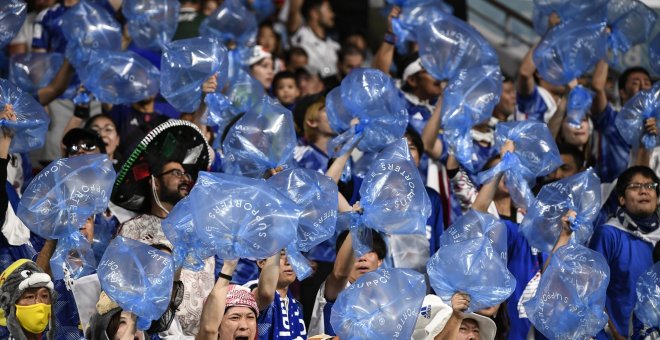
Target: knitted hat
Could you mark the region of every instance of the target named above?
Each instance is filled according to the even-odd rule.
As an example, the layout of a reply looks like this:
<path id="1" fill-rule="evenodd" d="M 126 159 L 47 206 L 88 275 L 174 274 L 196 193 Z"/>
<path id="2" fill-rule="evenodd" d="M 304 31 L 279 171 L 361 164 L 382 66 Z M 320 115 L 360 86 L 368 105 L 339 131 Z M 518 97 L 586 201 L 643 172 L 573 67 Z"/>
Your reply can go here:
<path id="1" fill-rule="evenodd" d="M 256 301 L 254 296 L 252 292 L 247 288 L 242 286 L 234 285 L 229 285 L 226 297 L 226 309 L 233 307 L 241 306 L 251 308 L 257 317 L 259 314 Z"/>
<path id="2" fill-rule="evenodd" d="M 49 275 L 47 274 L 32 261 L 25 259 L 21 259 L 16 261 L 8 267 L 0 275 L 0 308 L 5 315 L 0 315 L 0 324 L 3 324 L 2 320 L 6 317 L 5 323 L 10 333 L 14 339 L 23 340 L 27 339 L 16 316 L 16 303 L 21 297 L 25 289 L 45 287 L 50 291 L 51 297 L 51 306 L 57 298 L 53 283 Z M 47 337 L 50 340 L 54 339 L 56 324 L 56 316 L 51 312 Z"/>

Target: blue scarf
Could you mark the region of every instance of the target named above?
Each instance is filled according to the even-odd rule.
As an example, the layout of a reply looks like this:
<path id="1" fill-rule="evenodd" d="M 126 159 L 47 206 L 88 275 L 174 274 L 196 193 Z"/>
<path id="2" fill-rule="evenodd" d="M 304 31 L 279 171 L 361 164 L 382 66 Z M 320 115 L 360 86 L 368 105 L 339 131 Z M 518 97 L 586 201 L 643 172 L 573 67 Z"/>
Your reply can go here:
<path id="1" fill-rule="evenodd" d="M 303 317 L 302 309 L 297 301 L 293 297 L 289 290 L 287 296 L 289 301 L 288 306 L 288 311 L 285 303 L 286 299 L 281 299 L 278 292 L 275 293 L 274 299 L 270 306 L 259 316 L 258 326 L 259 340 L 284 339 L 306 339 L 307 335 Z"/>

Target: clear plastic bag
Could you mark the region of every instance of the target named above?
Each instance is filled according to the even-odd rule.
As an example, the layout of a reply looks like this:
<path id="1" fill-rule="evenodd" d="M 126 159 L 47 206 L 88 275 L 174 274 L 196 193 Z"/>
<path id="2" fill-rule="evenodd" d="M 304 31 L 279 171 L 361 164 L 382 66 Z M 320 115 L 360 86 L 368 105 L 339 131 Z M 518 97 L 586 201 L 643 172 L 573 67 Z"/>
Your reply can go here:
<path id="1" fill-rule="evenodd" d="M 160 89 L 163 96 L 173 107 L 182 112 L 193 112 L 198 108 L 201 102 L 202 86 L 205 80 L 225 67 L 227 60 L 227 51 L 213 38 L 198 37 L 174 41 L 165 47 L 161 60 L 161 70 Z M 222 83 L 223 79 L 218 79 L 218 84 Z"/>
<path id="2" fill-rule="evenodd" d="M 418 33 L 426 24 L 451 15 L 453 11 L 452 7 L 440 0 L 395 0 L 391 3 L 401 7 L 401 11 L 398 17 L 392 19 L 392 26 L 393 32 L 397 38 L 396 41 L 396 49 L 403 54 L 408 53 L 408 42 L 418 42 Z"/>
<path id="3" fill-rule="evenodd" d="M 0 120 L 0 133 L 13 133 L 13 137 L 10 146 L 10 152 L 25 152 L 41 148 L 44 144 L 50 120 L 48 115 L 40 104 L 28 93 L 23 91 L 18 87 L 12 83 L 4 79 L 0 79 L 0 111 L 4 110 L 7 104 L 12 104 L 16 117 L 16 121 L 6 120 Z"/>
<path id="4" fill-rule="evenodd" d="M 261 22 L 268 18 L 272 16 L 272 15 L 277 9 L 274 2 L 271 0 L 243 0 L 243 4 L 248 7 L 252 9 L 255 13 L 258 22 Z"/>
<path id="5" fill-rule="evenodd" d="M 342 339 L 411 339 L 412 335 L 423 300 L 426 294 L 426 283 L 423 275 L 414 271 L 406 269 L 381 269 L 363 275 L 355 282 L 341 292 L 333 306 L 330 322 L 337 335 Z"/>
<path id="6" fill-rule="evenodd" d="M 660 144 L 656 135 L 646 133 L 644 128 L 645 122 L 648 118 L 656 118 L 656 126 L 660 127 L 660 82 L 656 82 L 650 90 L 644 90 L 639 92 L 632 98 L 628 100 L 615 119 L 615 125 L 622 138 L 631 146 L 635 146 L 639 145 L 640 141 L 642 146 L 647 149 L 651 149 Z"/>
<path id="7" fill-rule="evenodd" d="M 296 145 L 295 131 L 292 113 L 270 97 L 264 96 L 262 100 L 236 122 L 229 130 L 222 146 L 224 157 L 222 166 L 225 173 L 257 178 L 262 177 L 267 170 L 276 168 L 280 166 L 287 168 L 291 167 L 293 162 L 293 151 Z"/>
<path id="8" fill-rule="evenodd" d="M 652 71 L 656 74 L 660 74 L 660 33 L 658 33 L 652 41 L 648 45 L 649 52 L 648 54 L 648 58 Z"/>
<path id="9" fill-rule="evenodd" d="M 40 53 L 32 52 L 12 56 L 10 60 L 9 81 L 15 84 L 24 91 L 32 94 L 36 94 L 38 89 L 45 87 L 52 81 L 62 65 L 64 61 L 64 55 L 60 53 Z"/>
<path id="10" fill-rule="evenodd" d="M 451 297 L 459 291 L 468 294 L 472 300 L 467 313 L 497 305 L 507 299 L 513 292 L 516 286 L 516 280 L 507 268 L 507 229 L 504 223 L 488 214 L 470 210 L 447 229 L 441 237 L 439 250 L 432 256 L 427 265 L 427 271 L 431 285 L 437 295 L 450 305 Z"/>
<path id="11" fill-rule="evenodd" d="M 547 268 L 541 277 L 535 296 L 523 304 L 529 319 L 536 329 L 550 339 L 584 339 L 594 337 L 598 332 L 602 331 L 608 319 L 605 310 L 606 293 L 609 281 L 610 269 L 604 257 L 600 254 L 581 245 L 575 244 L 569 244 L 558 249 L 553 255 Z"/>
<path id="12" fill-rule="evenodd" d="M 128 32 L 132 40 L 138 47 L 153 50 L 162 50 L 164 46 L 170 42 L 175 32 L 178 23 L 180 4 L 178 0 L 165 0 L 161 1 L 151 0 L 127 0 L 122 3 L 122 12 L 127 21 Z"/>
<path id="13" fill-rule="evenodd" d="M 632 46 L 647 42 L 654 27 L 657 19 L 657 15 L 654 10 L 646 6 L 642 1 L 634 0 L 610 0 L 607 5 L 607 23 L 611 30 L 611 34 L 609 38 L 609 46 L 613 53 L 613 63 L 618 65 L 618 56 L 625 54 Z"/>
<path id="14" fill-rule="evenodd" d="M 195 228 L 199 238 L 203 240 L 212 240 L 217 255 L 222 259 L 236 259 L 241 258 L 264 259 L 286 248 L 291 241 L 295 240 L 301 211 L 295 203 L 275 190 L 262 179 L 254 179 L 218 173 L 200 172 L 198 179 L 189 196 L 190 204 L 195 207 L 192 211 Z"/>
<path id="15" fill-rule="evenodd" d="M 256 39 L 257 29 L 257 20 L 254 14 L 243 5 L 240 0 L 225 0 L 222 5 L 218 8 L 209 16 L 204 19 L 199 28 L 200 35 L 217 39 L 226 45 L 233 41 L 236 45 L 243 46 L 253 45 Z"/>
<path id="16" fill-rule="evenodd" d="M 576 20 L 584 20 L 584 18 L 591 18 L 598 21 L 605 21 L 607 9 L 607 0 L 576 1 L 566 0 L 534 0 L 533 19 L 533 26 L 535 31 L 542 36 L 548 31 L 548 17 L 553 11 L 557 14 L 562 22 L 566 22 Z"/>
<path id="17" fill-rule="evenodd" d="M 636 286 L 636 304 L 634 310 L 635 316 L 647 326 L 652 327 L 660 327 L 660 262 L 653 264 L 655 265 L 639 277 Z"/>
<path id="18" fill-rule="evenodd" d="M 606 24 L 602 21 L 577 20 L 573 21 L 562 22 L 547 32 L 534 50 L 533 60 L 541 77 L 545 80 L 556 85 L 566 85 L 572 80 L 579 77 L 594 67 L 599 60 L 605 58 L 607 50 L 607 35 L 605 31 Z"/>
<path id="19" fill-rule="evenodd" d="M 529 207 L 519 228 L 531 246 L 547 253 L 551 252 L 559 237 L 562 227 L 561 218 L 570 210 L 576 211 L 577 215 L 570 225 L 573 232 L 573 240 L 579 244 L 585 244 L 593 232 L 593 222 L 600 210 L 601 204 L 601 195 L 600 180 L 590 167 L 585 171 L 564 179 L 546 185 L 542 188 L 533 204 Z"/>
<path id="20" fill-rule="evenodd" d="M 0 48 L 4 47 L 11 42 L 11 41 L 21 29 L 27 17 L 27 3 L 21 0 L 0 0 Z"/>
<path id="21" fill-rule="evenodd" d="M 84 276 L 92 274 L 96 271 L 96 261 L 94 253 L 89 242 L 78 230 L 66 237 L 60 238 L 57 243 L 57 246 L 53 255 L 50 260 L 53 279 L 58 280 L 64 279 L 69 276 L 72 279 L 77 279 Z"/>
<path id="22" fill-rule="evenodd" d="M 338 133 L 342 133 L 350 129 L 350 123 L 353 117 L 351 113 L 346 108 L 343 103 L 341 95 L 341 87 L 336 87 L 329 92 L 326 97 L 326 110 L 329 123 L 332 130 Z"/>
<path id="23" fill-rule="evenodd" d="M 47 239 L 55 239 L 65 237 L 79 230 L 84 224 L 86 219 L 96 213 L 103 212 L 108 206 L 110 196 L 116 175 L 111 162 L 105 154 L 93 154 L 61 159 L 51 163 L 35 177 L 25 191 L 18 206 L 17 215 L 26 226 L 33 232 Z"/>
<path id="24" fill-rule="evenodd" d="M 174 276 L 174 263 L 171 255 L 138 241 L 117 236 L 108 247 L 98 267 L 98 275 L 103 291 L 125 311 L 130 311 L 138 317 L 137 324 L 138 329 L 145 330 L 149 328 L 152 321 L 160 318 L 167 309 L 170 303 Z"/>
<path id="25" fill-rule="evenodd" d="M 578 85 L 569 92 L 566 113 L 567 120 L 569 125 L 576 128 L 580 127 L 590 109 L 592 104 L 593 92 L 580 85 Z"/>
<path id="26" fill-rule="evenodd" d="M 85 72 L 81 72 L 81 80 L 85 87 L 101 102 L 113 104 L 131 104 L 151 97 L 155 97 L 159 90 L 160 73 L 156 67 L 149 61 L 132 51 L 105 51 L 91 53 L 88 65 Z"/>

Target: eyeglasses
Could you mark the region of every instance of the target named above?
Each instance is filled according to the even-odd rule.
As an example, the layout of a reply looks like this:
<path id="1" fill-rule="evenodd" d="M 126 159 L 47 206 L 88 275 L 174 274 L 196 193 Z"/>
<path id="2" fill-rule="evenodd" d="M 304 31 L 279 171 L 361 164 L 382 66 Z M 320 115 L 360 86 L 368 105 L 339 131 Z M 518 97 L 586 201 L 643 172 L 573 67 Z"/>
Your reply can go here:
<path id="1" fill-rule="evenodd" d="M 643 189 L 651 190 L 655 191 L 658 187 L 658 183 L 631 183 L 626 186 L 626 190 L 629 190 L 640 191 Z"/>
<path id="2" fill-rule="evenodd" d="M 97 149 L 97 145 L 93 143 L 89 142 L 82 142 L 80 143 L 71 145 L 67 147 L 67 152 L 69 155 L 73 155 L 83 151 L 87 152 L 91 152 L 96 150 Z"/>
<path id="3" fill-rule="evenodd" d="M 161 177 L 165 175 L 171 174 L 175 177 L 179 179 L 183 179 L 184 177 L 188 182 L 192 181 L 192 177 L 191 174 L 185 172 L 179 169 L 172 169 L 170 170 L 162 173 L 156 176 L 157 177 Z"/>

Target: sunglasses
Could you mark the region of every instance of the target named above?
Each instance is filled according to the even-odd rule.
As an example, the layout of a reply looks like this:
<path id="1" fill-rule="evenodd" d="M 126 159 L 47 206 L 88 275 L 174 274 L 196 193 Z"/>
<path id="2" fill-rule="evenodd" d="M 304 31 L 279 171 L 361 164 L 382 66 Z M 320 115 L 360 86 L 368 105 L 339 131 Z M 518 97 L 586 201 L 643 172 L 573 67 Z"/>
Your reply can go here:
<path id="1" fill-rule="evenodd" d="M 93 143 L 89 142 L 82 142 L 80 143 L 74 144 L 67 147 L 67 153 L 70 155 L 76 154 L 80 152 L 91 152 L 96 150 L 97 149 L 97 145 Z"/>

